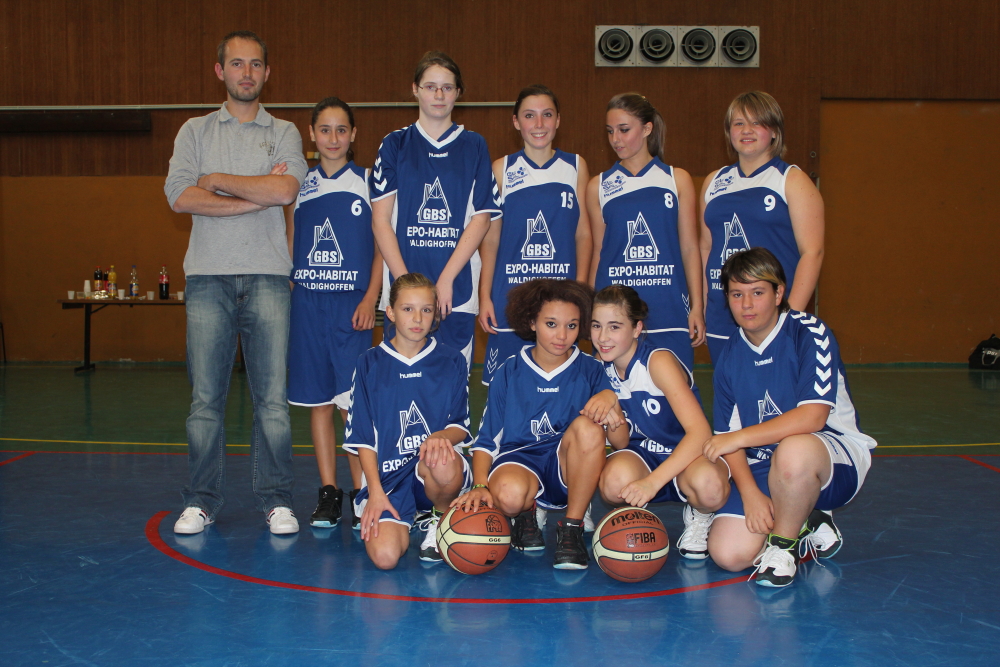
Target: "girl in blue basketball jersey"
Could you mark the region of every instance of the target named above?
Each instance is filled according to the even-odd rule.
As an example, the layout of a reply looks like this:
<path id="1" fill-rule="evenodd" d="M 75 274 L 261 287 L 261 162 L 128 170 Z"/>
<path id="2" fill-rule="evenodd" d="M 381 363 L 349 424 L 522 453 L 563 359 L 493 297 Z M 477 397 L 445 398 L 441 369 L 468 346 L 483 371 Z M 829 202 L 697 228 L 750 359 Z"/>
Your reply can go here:
<path id="1" fill-rule="evenodd" d="M 613 506 L 628 504 L 641 507 L 651 502 L 687 502 L 683 515 L 686 528 L 676 544 L 682 557 L 698 560 L 708 558 L 707 535 L 715 511 L 725 503 L 729 492 L 729 470 L 724 461 L 711 462 L 702 456 L 702 446 L 711 434 L 691 373 L 670 350 L 656 347 L 642 332 L 649 308 L 632 287 L 611 284 L 595 295 L 591 326 L 591 340 L 612 382 L 630 427 L 608 433 L 613 449 L 601 475 L 600 490 L 605 502 Z"/>
<path id="2" fill-rule="evenodd" d="M 510 291 L 505 315 L 518 336 L 533 342 L 505 361 L 494 377 L 473 451 L 474 487 L 451 504 L 469 512 L 485 503 L 512 518 L 512 546 L 524 550 L 542 550 L 545 544 L 536 521 L 535 505 L 548 509 L 566 509 L 566 519 L 559 524 L 554 559 L 556 569 L 586 569 L 589 559 L 583 539 L 583 520 L 605 461 L 606 428 L 613 431 L 625 425 L 618 401 L 601 364 L 575 346 L 584 323 L 589 323 L 592 291 L 586 284 L 571 280 L 533 279 Z"/>
<path id="3" fill-rule="evenodd" d="M 653 306 L 645 330 L 648 337 L 658 346 L 671 349 L 688 368 L 693 368 L 693 348 L 704 342 L 702 273 L 693 182 L 687 171 L 664 164 L 665 127 L 662 117 L 645 97 L 636 93 L 626 93 L 613 97 L 607 106 L 606 125 L 609 141 L 619 160 L 611 169 L 593 178 L 588 186 L 587 201 L 594 236 L 594 286 L 599 290 L 611 284 L 622 284 L 634 287 L 642 299 Z"/>
<path id="4" fill-rule="evenodd" d="M 725 505 L 717 511 L 708 539 L 709 553 L 718 566 L 735 572 L 754 565 L 756 584 L 771 587 L 786 587 L 795 579 L 801 546 L 820 558 L 830 558 L 839 550 L 843 538 L 827 512 L 849 503 L 861 488 L 871 465 L 870 450 L 877 446 L 875 440 L 861 432 L 835 336 L 821 320 L 790 308 L 785 296 L 786 282 L 780 261 L 766 248 L 754 248 L 731 256 L 723 266 L 721 275 L 731 312 L 740 329 L 724 346 L 713 369 L 715 435 L 704 444 L 704 455 L 713 462 L 724 456 L 730 467 L 735 487 Z"/>
<path id="5" fill-rule="evenodd" d="M 458 65 L 443 52 L 427 52 L 418 64 L 411 89 L 420 109 L 416 123 L 385 136 L 369 179 L 373 211 L 373 231 L 391 277 L 417 271 L 436 281 L 442 322 L 434 337 L 446 345 L 462 351 L 471 364 L 475 319 L 478 310 L 479 246 L 490 226 L 490 219 L 499 215 L 487 146 L 483 137 L 452 122 L 452 109 L 465 88 Z"/>
<path id="6" fill-rule="evenodd" d="M 361 518 L 361 534 L 372 562 L 380 569 L 393 569 L 409 547 L 409 531 L 417 513 L 433 513 L 425 523 L 425 536 L 420 547 L 420 560 L 436 562 L 441 560 L 434 538 L 440 514 L 470 481 L 468 463 L 461 453 L 461 444 L 471 442 L 469 430 L 467 365 L 462 354 L 427 337 L 437 322 L 437 303 L 434 283 L 421 274 L 403 274 L 393 283 L 385 316 L 396 326 L 393 338 L 366 352 L 358 361 L 352 390 L 353 401 L 345 433 L 345 449 L 359 454 L 364 483 L 355 500 L 355 511 Z"/>
<path id="7" fill-rule="evenodd" d="M 560 121 L 558 100 L 551 90 L 541 85 L 531 85 L 521 91 L 513 108 L 513 123 L 523 139 L 523 150 L 493 162 L 493 171 L 499 190 L 503 220 L 494 221 L 480 248 L 482 263 L 479 324 L 489 335 L 483 370 L 483 383 L 488 385 L 499 364 L 522 348 L 523 342 L 514 332 L 504 316 L 508 292 L 516 285 L 533 278 L 547 277 L 588 281 L 592 248 L 591 230 L 585 207 L 579 202 L 589 179 L 587 164 L 581 156 L 560 151 L 553 144 Z"/>
<path id="8" fill-rule="evenodd" d="M 710 174 L 703 183 L 701 195 L 701 255 L 705 267 L 707 340 L 713 363 L 737 328 L 728 308 L 725 290 L 720 279 L 722 266 L 732 254 L 754 247 L 766 247 L 776 255 L 788 279 L 787 303 L 795 310 L 804 311 L 816 289 L 824 253 L 824 205 L 819 191 L 805 173 L 784 161 L 783 114 L 777 102 L 767 93 L 757 91 L 738 95 L 729 106 L 724 121 L 729 152 L 735 163 Z"/>
<path id="9" fill-rule="evenodd" d="M 289 351 L 288 403 L 311 407 L 311 432 L 321 480 L 318 504 L 309 521 L 313 527 L 335 527 L 341 518 L 343 493 L 336 485 L 336 439 L 333 419 L 335 407 L 339 407 L 345 422 L 350 400 L 351 377 L 356 360 L 371 344 L 376 307 L 382 284 L 382 261 L 371 232 L 371 210 L 368 199 L 366 170 L 354 164 L 351 146 L 356 134 L 352 108 L 334 96 L 321 101 L 314 107 L 309 133 L 319 152 L 321 162 L 310 170 L 300 190 L 288 227 L 293 261 Z M 350 495 L 352 502 L 362 474 L 356 455 L 348 457 L 354 489 Z"/>

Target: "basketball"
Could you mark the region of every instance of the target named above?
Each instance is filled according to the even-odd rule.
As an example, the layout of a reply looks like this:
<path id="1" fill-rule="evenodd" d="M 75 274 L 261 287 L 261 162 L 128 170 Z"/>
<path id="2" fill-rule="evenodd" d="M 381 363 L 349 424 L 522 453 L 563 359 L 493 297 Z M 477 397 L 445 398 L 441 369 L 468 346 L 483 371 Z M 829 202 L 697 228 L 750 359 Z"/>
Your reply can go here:
<path id="1" fill-rule="evenodd" d="M 614 579 L 624 582 L 638 582 L 650 578 L 660 570 L 666 561 L 669 549 L 668 535 L 660 519 L 651 512 L 641 508 L 623 507 L 608 513 L 596 528 L 593 537 L 593 553 L 601 570 Z"/>
<path id="2" fill-rule="evenodd" d="M 439 551 L 444 560 L 454 569 L 462 574 L 477 575 L 490 571 L 504 559 L 510 547 L 510 527 L 507 517 L 483 504 L 478 511 L 467 513 L 457 507 L 453 508 L 442 517 L 438 525 L 436 537 Z"/>

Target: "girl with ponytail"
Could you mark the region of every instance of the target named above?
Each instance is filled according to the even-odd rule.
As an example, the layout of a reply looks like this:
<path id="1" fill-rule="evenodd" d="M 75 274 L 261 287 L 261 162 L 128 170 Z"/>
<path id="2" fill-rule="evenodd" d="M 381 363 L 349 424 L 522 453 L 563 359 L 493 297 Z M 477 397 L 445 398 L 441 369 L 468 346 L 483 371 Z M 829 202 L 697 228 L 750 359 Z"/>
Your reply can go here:
<path id="1" fill-rule="evenodd" d="M 687 171 L 666 164 L 664 155 L 665 125 L 662 117 L 645 97 L 637 93 L 624 93 L 611 98 L 607 108 L 606 127 L 609 141 L 619 160 L 610 170 L 592 178 L 587 190 L 587 207 L 592 227 L 594 250 L 591 280 L 597 290 L 612 284 L 631 286 L 651 306 L 645 332 L 654 346 L 671 349 L 688 368 L 693 367 L 693 348 L 703 343 L 705 337 L 702 272 L 693 182 Z"/>

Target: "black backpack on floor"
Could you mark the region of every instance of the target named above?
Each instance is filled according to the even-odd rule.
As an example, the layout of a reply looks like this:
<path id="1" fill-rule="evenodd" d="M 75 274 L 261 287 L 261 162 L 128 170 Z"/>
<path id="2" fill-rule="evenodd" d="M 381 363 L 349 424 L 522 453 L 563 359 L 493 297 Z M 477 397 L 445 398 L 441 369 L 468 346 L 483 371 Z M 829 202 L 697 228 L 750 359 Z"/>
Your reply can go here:
<path id="1" fill-rule="evenodd" d="M 1000 339 L 996 334 L 992 334 L 990 338 L 979 343 L 969 358 L 969 365 L 971 369 L 994 370 L 1000 371 Z"/>

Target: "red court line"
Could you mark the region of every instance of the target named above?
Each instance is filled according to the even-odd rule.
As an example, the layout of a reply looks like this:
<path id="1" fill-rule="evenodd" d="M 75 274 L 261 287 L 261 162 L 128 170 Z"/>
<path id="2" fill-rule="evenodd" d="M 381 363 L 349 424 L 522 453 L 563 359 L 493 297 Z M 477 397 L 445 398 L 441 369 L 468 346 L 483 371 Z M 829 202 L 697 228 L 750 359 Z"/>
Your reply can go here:
<path id="1" fill-rule="evenodd" d="M 996 472 L 1000 473 L 1000 468 L 991 465 L 966 455 L 959 455 L 959 457 L 966 460 Z"/>
<path id="2" fill-rule="evenodd" d="M 538 604 L 630 600 L 665 596 L 714 588 L 747 581 L 746 575 L 700 585 L 633 594 L 556 598 L 511 599 L 465 598 L 447 598 L 393 595 L 334 589 L 302 585 L 259 578 L 221 569 L 195 560 L 177 551 L 166 544 L 159 534 L 159 527 L 162 521 L 171 512 L 161 511 L 150 518 L 146 524 L 145 533 L 148 540 L 153 546 L 166 555 L 185 564 L 210 573 L 248 583 L 308 592 L 384 600 L 472 604 Z"/>
<path id="3" fill-rule="evenodd" d="M 0 462 L 0 467 L 28 457 L 36 453 L 37 452 L 27 452 L 22 454 Z"/>

